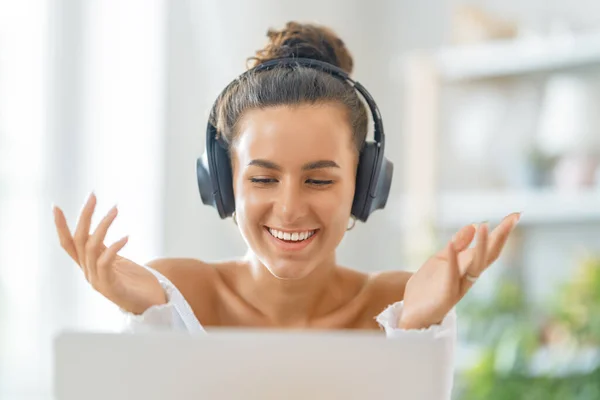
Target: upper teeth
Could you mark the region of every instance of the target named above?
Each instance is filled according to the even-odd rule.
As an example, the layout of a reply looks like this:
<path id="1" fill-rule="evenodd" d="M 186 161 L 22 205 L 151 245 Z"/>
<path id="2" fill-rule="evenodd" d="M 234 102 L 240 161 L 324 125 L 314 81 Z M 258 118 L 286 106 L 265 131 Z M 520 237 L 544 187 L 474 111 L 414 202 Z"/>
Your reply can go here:
<path id="1" fill-rule="evenodd" d="M 306 239 L 312 236 L 315 232 L 315 230 L 311 231 L 297 232 L 289 233 L 291 232 L 284 232 L 269 228 L 269 232 L 270 232 L 272 236 L 276 237 L 283 240 L 294 241 L 301 241 Z"/>

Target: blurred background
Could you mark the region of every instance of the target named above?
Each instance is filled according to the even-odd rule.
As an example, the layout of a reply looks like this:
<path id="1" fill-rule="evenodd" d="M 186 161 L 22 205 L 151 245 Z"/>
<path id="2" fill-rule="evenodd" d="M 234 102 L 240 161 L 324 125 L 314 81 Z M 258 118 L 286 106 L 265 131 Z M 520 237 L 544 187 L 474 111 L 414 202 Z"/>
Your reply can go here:
<path id="1" fill-rule="evenodd" d="M 355 59 L 355 79 L 364 84 L 379 103 L 387 133 L 387 155 L 395 164 L 395 177 L 387 207 L 346 235 L 339 252 L 340 263 L 362 270 L 416 269 L 462 225 L 487 221 L 494 225 L 510 212 L 523 211 L 523 217 L 501 258 L 459 306 L 459 338 L 455 399 L 600 399 L 600 3 L 596 0 L 371 0 L 306 0 L 302 2 L 217 0 L 0 0 L 0 399 L 52 399 L 52 338 L 65 329 L 117 331 L 122 321 L 117 309 L 90 289 L 78 269 L 58 245 L 50 207 L 55 203 L 64 209 L 72 228 L 86 196 L 93 190 L 99 199 L 95 222 L 116 202 L 121 212 L 108 237 L 111 242 L 128 233 L 131 239 L 122 254 L 141 263 L 156 257 L 173 256 L 217 260 L 244 254 L 244 244 L 233 223 L 201 204 L 195 178 L 195 159 L 202 153 L 208 109 L 222 88 L 245 69 L 245 59 L 264 45 L 268 27 L 281 28 L 289 19 L 330 25 L 346 42 Z"/>

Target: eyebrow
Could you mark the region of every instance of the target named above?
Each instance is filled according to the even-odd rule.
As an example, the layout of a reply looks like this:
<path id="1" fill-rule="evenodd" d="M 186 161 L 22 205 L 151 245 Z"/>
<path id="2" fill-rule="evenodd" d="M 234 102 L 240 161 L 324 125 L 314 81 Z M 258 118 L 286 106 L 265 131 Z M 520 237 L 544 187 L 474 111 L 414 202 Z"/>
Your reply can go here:
<path id="1" fill-rule="evenodd" d="M 316 169 L 333 168 L 340 168 L 338 164 L 331 160 L 318 160 L 320 161 L 311 162 L 304 165 L 303 164 L 302 170 L 312 170 Z"/>
<path id="2" fill-rule="evenodd" d="M 310 162 L 302 166 L 302 171 L 328 168 L 340 168 L 338 164 L 331 160 L 317 160 L 319 161 Z M 280 171 L 282 170 L 282 167 L 275 163 L 267 160 L 261 159 L 254 159 L 249 162 L 247 166 L 253 166 Z"/>

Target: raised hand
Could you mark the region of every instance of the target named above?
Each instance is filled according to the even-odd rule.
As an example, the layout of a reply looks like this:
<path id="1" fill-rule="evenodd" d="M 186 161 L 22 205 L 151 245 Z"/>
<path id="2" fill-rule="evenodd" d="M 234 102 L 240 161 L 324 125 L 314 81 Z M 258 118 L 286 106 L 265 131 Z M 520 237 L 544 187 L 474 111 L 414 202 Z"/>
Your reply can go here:
<path id="1" fill-rule="evenodd" d="M 399 328 L 410 329 L 422 329 L 440 323 L 447 314 L 464 296 L 472 286 L 477 278 L 498 258 L 510 234 L 513 230 L 520 217 L 519 213 L 508 215 L 490 235 L 487 223 L 481 224 L 477 230 L 473 225 L 462 228 L 443 250 L 428 260 L 408 281 L 405 289 L 403 314 L 399 322 Z M 475 248 L 468 248 L 476 234 L 477 242 Z"/>
<path id="2" fill-rule="evenodd" d="M 140 314 L 152 306 L 166 303 L 166 296 L 162 287 L 153 274 L 139 264 L 118 255 L 119 251 L 126 245 L 128 238 L 125 237 L 107 247 L 104 244 L 105 237 L 110 226 L 115 219 L 118 213 L 116 206 L 111 209 L 98 225 L 92 234 L 90 234 L 91 219 L 96 205 L 96 195 L 91 194 L 82 211 L 74 234 L 72 235 L 62 210 L 55 206 L 53 210 L 56 227 L 61 246 L 78 265 L 93 288 L 121 308 L 135 314 Z"/>

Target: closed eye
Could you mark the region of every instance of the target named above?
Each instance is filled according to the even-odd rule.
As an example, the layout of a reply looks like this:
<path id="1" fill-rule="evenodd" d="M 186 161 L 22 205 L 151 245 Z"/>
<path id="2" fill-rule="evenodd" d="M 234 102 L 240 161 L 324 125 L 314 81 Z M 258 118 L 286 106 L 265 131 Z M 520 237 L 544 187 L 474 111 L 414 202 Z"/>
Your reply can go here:
<path id="1" fill-rule="evenodd" d="M 277 179 L 271 178 L 250 178 L 250 182 L 263 185 L 269 184 L 277 183 Z M 334 180 L 322 180 L 308 179 L 307 178 L 306 183 L 316 186 L 326 186 L 332 184 L 333 184 Z"/>
<path id="2" fill-rule="evenodd" d="M 250 178 L 251 183 L 267 184 L 276 182 L 276 179 L 270 178 Z"/>
<path id="3" fill-rule="evenodd" d="M 320 180 L 308 179 L 307 182 L 314 185 L 319 186 L 323 186 L 328 185 L 333 183 L 333 180 Z"/>

